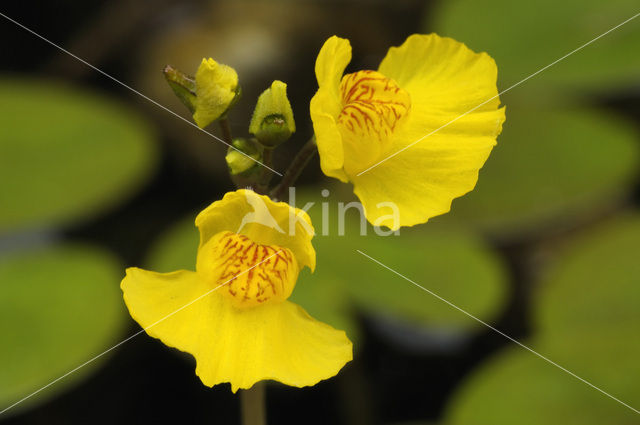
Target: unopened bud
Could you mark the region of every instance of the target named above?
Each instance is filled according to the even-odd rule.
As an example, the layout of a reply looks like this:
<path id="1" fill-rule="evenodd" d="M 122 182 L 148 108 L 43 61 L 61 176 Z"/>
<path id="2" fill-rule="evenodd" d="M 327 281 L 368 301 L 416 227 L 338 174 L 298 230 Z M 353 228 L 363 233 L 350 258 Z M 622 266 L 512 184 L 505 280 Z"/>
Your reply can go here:
<path id="1" fill-rule="evenodd" d="M 238 138 L 234 140 L 229 148 L 225 157 L 231 176 L 242 175 L 247 175 L 252 173 L 260 168 L 260 161 L 262 161 L 262 157 L 263 147 L 254 139 L 250 139 Z"/>
<path id="2" fill-rule="evenodd" d="M 223 117 L 226 113 L 237 101 L 240 95 L 240 87 L 238 83 L 238 76 L 235 70 L 228 66 L 221 64 L 210 58 L 211 59 L 203 59 L 201 64 L 198 69 L 195 78 L 195 110 L 193 114 L 194 120 L 199 127 L 204 128 L 214 121 Z"/>
<path id="3" fill-rule="evenodd" d="M 266 147 L 272 148 L 277 146 L 290 138 L 291 134 L 295 132 L 295 123 L 291 106 L 286 94 L 287 84 L 277 80 L 272 83 L 271 87 L 266 90 L 259 96 L 249 128 L 249 132 L 254 135 Z"/>

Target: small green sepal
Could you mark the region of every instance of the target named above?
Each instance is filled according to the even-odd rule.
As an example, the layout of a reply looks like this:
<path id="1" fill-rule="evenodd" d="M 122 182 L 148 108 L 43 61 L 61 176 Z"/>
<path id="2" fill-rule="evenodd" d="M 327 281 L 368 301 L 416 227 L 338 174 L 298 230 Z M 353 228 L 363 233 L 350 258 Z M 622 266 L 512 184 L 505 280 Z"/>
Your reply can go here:
<path id="1" fill-rule="evenodd" d="M 185 74 L 169 65 L 167 65 L 163 70 L 163 74 L 167 82 L 175 94 L 188 109 L 193 114 L 195 110 L 196 96 L 196 84 L 194 78 Z"/>

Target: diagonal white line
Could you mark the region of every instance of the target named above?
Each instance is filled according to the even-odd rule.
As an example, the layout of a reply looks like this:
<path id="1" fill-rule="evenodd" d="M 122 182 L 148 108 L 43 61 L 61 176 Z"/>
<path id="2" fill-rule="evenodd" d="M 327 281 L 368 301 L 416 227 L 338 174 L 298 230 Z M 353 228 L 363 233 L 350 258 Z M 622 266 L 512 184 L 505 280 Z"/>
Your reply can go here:
<path id="1" fill-rule="evenodd" d="M 556 367 L 603 394 L 638 414 L 640 414 L 640 411 L 636 409 L 610 394 L 596 386 L 555 362 L 513 338 L 496 328 L 449 301 L 443 298 L 432 291 L 424 287 L 388 266 L 368 255 L 360 250 L 355 250 L 360 254 L 388 270 L 422 290 L 437 298 L 457 310 L 499 334 L 516 344 Z"/>
<path id="2" fill-rule="evenodd" d="M 176 310 L 150 325 L 144 328 L 115 345 L 90 359 L 44 386 L 2 410 L 0 414 L 1 415 L 10 409 L 21 403 L 68 376 L 85 366 L 125 343 L 158 324 L 177 313 L 188 307 L 194 303 L 215 291 L 240 276 L 244 274 L 273 257 L 279 254 L 283 250 L 279 250 L 273 254 L 249 268 L 235 275 L 230 279 L 212 289 Z"/>
<path id="3" fill-rule="evenodd" d="M 640 16 L 640 12 L 589 41 L 528 76 L 504 90 L 462 114 L 438 128 L 423 136 L 417 140 L 388 156 L 357 174 L 358 177 L 411 147 L 430 136 L 479 108 L 503 94 L 518 86 L 568 57 L 581 50 L 606 35 L 622 26 L 639 16 Z"/>
<path id="4" fill-rule="evenodd" d="M 126 88 L 136 94 L 183 121 L 204 133 L 210 136 L 216 140 L 237 151 L 248 158 L 266 168 L 272 172 L 282 177 L 282 174 L 261 162 L 244 153 L 218 137 L 178 114 L 128 85 L 96 67 L 41 35 L 11 18 L 0 12 L 0 16 L 1 16 L 23 29 L 70 56 L 106 77 Z"/>

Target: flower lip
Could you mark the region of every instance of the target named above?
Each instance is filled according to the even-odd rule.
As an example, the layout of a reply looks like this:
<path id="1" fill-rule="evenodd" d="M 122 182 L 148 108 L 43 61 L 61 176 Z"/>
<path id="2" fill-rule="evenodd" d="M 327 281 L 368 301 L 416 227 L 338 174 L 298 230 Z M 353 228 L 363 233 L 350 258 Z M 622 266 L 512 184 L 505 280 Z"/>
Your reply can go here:
<path id="1" fill-rule="evenodd" d="M 342 108 L 336 120 L 343 139 L 344 147 L 346 153 L 344 167 L 348 174 L 355 174 L 373 163 L 390 148 L 392 136 L 408 118 L 411 110 L 411 98 L 408 92 L 404 90 L 393 80 L 376 71 L 365 70 L 345 75 L 342 79 L 339 89 L 342 102 Z"/>
<path id="2" fill-rule="evenodd" d="M 342 110 L 338 118 L 338 122 L 350 131 L 378 139 L 378 141 L 386 140 L 410 111 L 411 103 L 409 94 L 399 87 L 397 83 L 376 71 L 365 70 L 345 75 L 341 82 L 340 88 L 343 104 Z"/>
<path id="3" fill-rule="evenodd" d="M 257 194 L 251 190 L 241 189 L 234 192 L 227 193 L 222 200 L 216 201 L 200 213 L 196 219 L 196 225 L 200 231 L 200 246 L 197 263 L 203 266 L 208 263 L 209 257 L 200 255 L 200 251 L 218 234 L 226 231 L 245 235 L 257 244 L 282 247 L 291 250 L 299 270 L 307 266 L 313 271 L 315 267 L 315 251 L 311 243 L 314 232 L 310 219 L 304 211 L 294 208 L 283 202 L 274 202 L 266 196 Z"/>
<path id="4" fill-rule="evenodd" d="M 257 244 L 248 237 L 244 235 L 231 232 L 223 232 L 209 242 L 216 245 L 211 252 L 214 268 L 219 269 L 214 287 L 220 286 L 224 295 L 228 297 L 234 306 L 241 309 L 255 307 L 271 303 L 281 302 L 289 297 L 296 283 L 299 270 L 291 250 L 282 247 Z"/>

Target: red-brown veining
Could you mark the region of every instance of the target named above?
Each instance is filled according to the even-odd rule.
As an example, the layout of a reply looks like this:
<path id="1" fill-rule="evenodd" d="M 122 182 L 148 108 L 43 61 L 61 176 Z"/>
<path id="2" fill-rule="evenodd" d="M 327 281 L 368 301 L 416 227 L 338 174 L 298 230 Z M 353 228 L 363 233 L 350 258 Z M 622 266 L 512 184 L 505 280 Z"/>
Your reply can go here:
<path id="1" fill-rule="evenodd" d="M 285 292 L 293 271 L 294 259 L 290 250 L 276 246 L 260 245 L 255 243 L 244 235 L 229 232 L 222 236 L 220 243 L 222 248 L 218 254 L 222 271 L 218 279 L 218 284 L 224 284 L 227 293 L 235 298 L 236 304 L 249 306 L 263 303 L 273 297 L 282 298 L 286 297 Z"/>
<path id="2" fill-rule="evenodd" d="M 338 123 L 342 125 L 348 130 L 360 137 L 374 138 L 379 141 L 386 140 L 395 129 L 403 117 L 407 115 L 410 108 L 410 100 L 408 94 L 400 89 L 395 82 L 374 71 L 361 71 L 344 76 L 340 86 L 342 97 L 343 108 L 338 118 Z"/>

